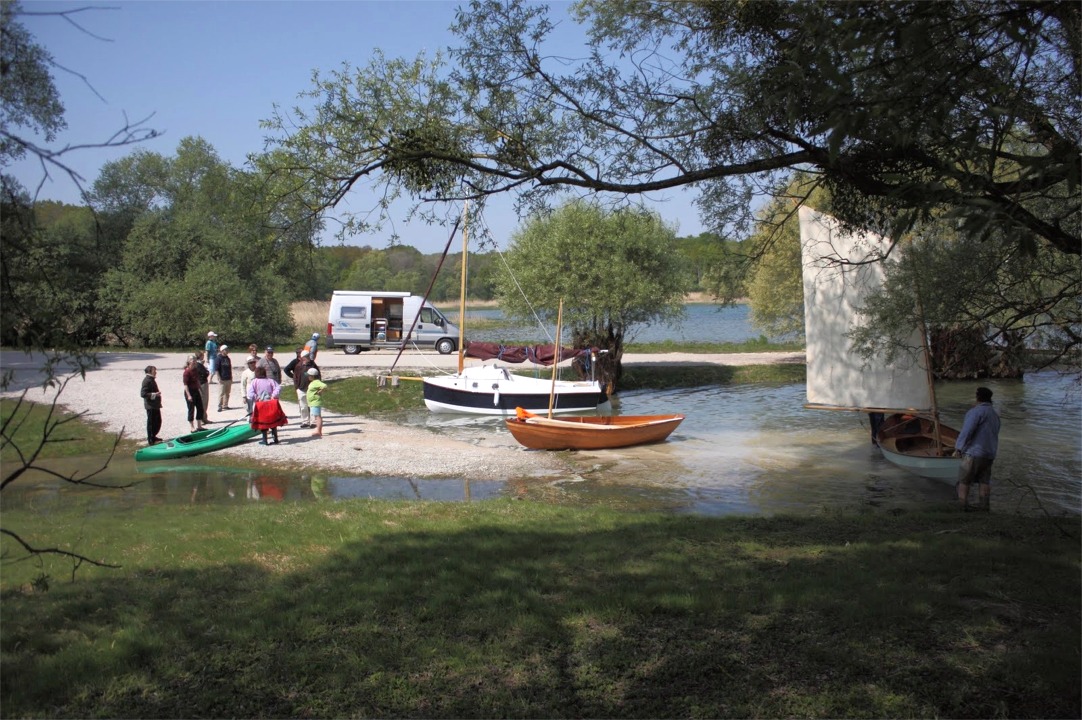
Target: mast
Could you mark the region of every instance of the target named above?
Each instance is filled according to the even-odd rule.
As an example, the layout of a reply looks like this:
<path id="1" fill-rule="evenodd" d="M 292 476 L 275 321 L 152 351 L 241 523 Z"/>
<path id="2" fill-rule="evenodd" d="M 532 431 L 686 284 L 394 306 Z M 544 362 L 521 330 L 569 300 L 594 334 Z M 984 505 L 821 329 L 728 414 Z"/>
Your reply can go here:
<path id="1" fill-rule="evenodd" d="M 917 310 L 920 327 L 922 350 L 924 360 L 926 379 L 929 393 L 933 423 L 933 432 L 936 456 L 942 456 L 942 442 L 940 428 L 940 420 L 934 383 L 934 376 L 928 335 L 921 297 L 919 282 L 916 286 Z"/>
<path id="2" fill-rule="evenodd" d="M 562 309 L 563 301 L 561 297 L 559 304 L 553 362 L 552 375 L 548 412 L 548 418 L 552 420 L 554 412 L 554 405 L 555 389 L 558 365 L 560 360 L 560 341 L 562 329 Z"/>
<path id="3" fill-rule="evenodd" d="M 463 218 L 463 243 L 461 261 L 460 300 L 458 358 L 458 374 L 462 375 L 464 368 L 464 334 L 466 310 L 467 265 L 468 251 L 468 200 L 464 203 Z"/>

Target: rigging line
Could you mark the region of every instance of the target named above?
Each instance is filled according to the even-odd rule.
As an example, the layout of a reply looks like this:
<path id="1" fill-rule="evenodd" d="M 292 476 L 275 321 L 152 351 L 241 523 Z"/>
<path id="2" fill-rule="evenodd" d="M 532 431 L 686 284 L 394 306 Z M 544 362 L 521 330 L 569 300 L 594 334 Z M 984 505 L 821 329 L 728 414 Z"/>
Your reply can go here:
<path id="1" fill-rule="evenodd" d="M 422 300 L 421 309 L 427 301 L 439 272 L 442 267 L 461 222 L 461 215 L 456 219 L 439 262 L 431 277 L 429 285 Z M 397 364 L 405 348 L 405 342 L 400 346 L 399 351 L 388 372 L 393 371 Z M 414 316 L 413 321 L 410 327 L 407 337 L 413 337 L 413 331 L 416 326 L 420 311 L 419 309 L 418 314 Z"/>
<path id="2" fill-rule="evenodd" d="M 535 320 L 544 333 L 546 338 L 557 348 L 558 342 L 554 341 L 545 324 L 543 324 L 532 304 L 529 300 L 510 267 L 499 246 L 495 246 L 495 251 L 500 258 L 509 276 L 528 307 Z"/>

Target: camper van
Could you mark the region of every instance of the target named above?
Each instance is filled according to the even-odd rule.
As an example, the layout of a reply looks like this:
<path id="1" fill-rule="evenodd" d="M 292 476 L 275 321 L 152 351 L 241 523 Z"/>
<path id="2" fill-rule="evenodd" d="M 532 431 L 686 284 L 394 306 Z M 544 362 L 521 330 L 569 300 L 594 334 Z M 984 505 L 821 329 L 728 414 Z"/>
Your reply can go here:
<path id="1" fill-rule="evenodd" d="M 453 325 L 435 308 L 420 297 L 407 292 L 355 291 L 334 291 L 330 305 L 326 335 L 327 347 L 341 347 L 348 355 L 375 348 L 397 348 L 406 340 L 407 345 L 415 345 L 422 348 L 432 347 L 441 354 L 449 354 L 457 349 L 459 329 Z"/>

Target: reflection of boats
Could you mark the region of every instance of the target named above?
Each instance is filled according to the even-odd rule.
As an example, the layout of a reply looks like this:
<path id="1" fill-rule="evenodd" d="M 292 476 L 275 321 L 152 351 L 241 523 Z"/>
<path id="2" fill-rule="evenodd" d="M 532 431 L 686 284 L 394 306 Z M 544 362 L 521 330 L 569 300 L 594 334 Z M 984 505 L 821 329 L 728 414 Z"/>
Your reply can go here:
<path id="1" fill-rule="evenodd" d="M 937 438 L 935 423 L 929 418 L 896 413 L 885 418 L 877 434 L 877 442 L 884 457 L 896 465 L 924 477 L 948 480 L 953 483 L 957 478 L 960 459 L 952 456 L 958 432 L 946 426 L 939 425 Z"/>
<path id="2" fill-rule="evenodd" d="M 144 461 L 163 460 L 193 456 L 226 448 L 240 443 L 258 434 L 259 431 L 252 429 L 248 423 L 244 423 L 212 430 L 204 430 L 170 439 L 160 443 L 140 449 L 135 454 L 135 460 Z"/>
<path id="3" fill-rule="evenodd" d="M 885 257 L 890 242 L 873 232 L 853 233 L 843 230 L 836 219 L 803 206 L 799 211 L 804 287 L 808 408 L 883 413 L 888 416 L 875 437 L 886 459 L 906 470 L 925 477 L 954 480 L 961 460 L 951 456 L 957 432 L 939 423 L 925 327 L 914 328 L 908 344 L 913 353 L 902 353 L 894 363 L 865 364 L 853 348 L 848 334 L 863 322 L 859 309 L 869 295 L 878 292 L 883 282 Z"/>
<path id="4" fill-rule="evenodd" d="M 514 374 L 501 366 L 487 365 L 464 368 L 465 294 L 468 252 L 468 237 L 464 228 L 462 255 L 458 355 L 458 372 L 452 375 L 425 377 L 423 381 L 423 394 L 426 406 L 432 412 L 451 412 L 510 416 L 518 406 L 533 410 L 544 410 L 550 407 L 549 398 L 554 386 L 549 381 Z M 555 401 L 552 406 L 553 412 L 566 413 L 593 411 L 601 404 L 607 401 L 607 394 L 597 381 L 555 381 Z M 568 356 L 558 346 L 559 337 L 553 351 L 552 363 L 557 364 Z"/>
<path id="5" fill-rule="evenodd" d="M 506 426 L 519 443 L 530 449 L 550 450 L 618 448 L 664 441 L 683 420 L 685 415 L 603 416 L 556 418 L 541 417 L 517 408 L 516 418 L 505 419 Z"/>

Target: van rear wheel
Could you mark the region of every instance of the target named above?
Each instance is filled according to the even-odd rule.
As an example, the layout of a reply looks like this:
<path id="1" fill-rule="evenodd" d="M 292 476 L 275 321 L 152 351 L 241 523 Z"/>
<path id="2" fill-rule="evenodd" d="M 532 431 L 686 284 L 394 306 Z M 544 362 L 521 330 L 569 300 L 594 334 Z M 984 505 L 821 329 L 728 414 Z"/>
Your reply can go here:
<path id="1" fill-rule="evenodd" d="M 344 353 L 352 355 L 360 354 L 361 349 L 359 345 L 344 345 L 343 348 Z"/>
<path id="2" fill-rule="evenodd" d="M 439 354 L 446 355 L 454 351 L 455 347 L 455 343 L 449 338 L 443 338 L 436 342 L 435 347 Z"/>

